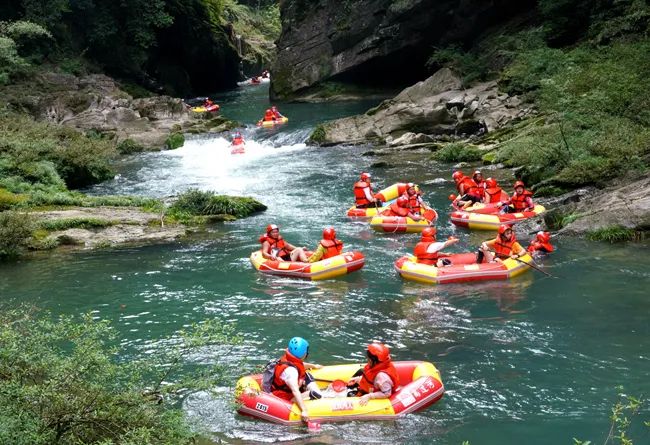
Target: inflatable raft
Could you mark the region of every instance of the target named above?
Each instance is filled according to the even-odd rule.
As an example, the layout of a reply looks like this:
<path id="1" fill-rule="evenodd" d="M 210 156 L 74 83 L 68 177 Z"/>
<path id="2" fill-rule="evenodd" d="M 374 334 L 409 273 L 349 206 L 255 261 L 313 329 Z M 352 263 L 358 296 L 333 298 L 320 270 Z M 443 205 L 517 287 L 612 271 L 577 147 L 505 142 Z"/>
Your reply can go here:
<path id="1" fill-rule="evenodd" d="M 214 104 L 207 107 L 203 106 L 192 107 L 191 110 L 194 112 L 200 113 L 205 112 L 214 112 L 219 111 L 220 107 L 218 104 Z"/>
<path id="2" fill-rule="evenodd" d="M 358 208 L 355 206 L 350 207 L 347 212 L 347 217 L 360 218 L 371 218 L 377 215 L 387 208 L 387 205 L 406 191 L 407 187 L 407 183 L 397 183 L 379 191 L 379 192 L 374 195 L 383 202 L 383 206 L 364 208 Z"/>
<path id="3" fill-rule="evenodd" d="M 526 265 L 533 261 L 530 255 L 526 254 L 517 260 L 513 259 L 507 259 L 502 262 L 498 262 L 476 264 L 476 253 L 461 253 L 459 254 L 451 254 L 443 257 L 450 259 L 452 264 L 448 266 L 438 267 L 417 262 L 416 257 L 408 255 L 397 259 L 394 265 L 397 272 L 405 279 L 428 284 L 440 284 L 487 280 L 505 280 L 518 275 L 531 268 Z"/>
<path id="4" fill-rule="evenodd" d="M 365 258 L 363 254 L 357 251 L 345 252 L 341 254 L 327 259 L 312 263 L 295 262 L 272 260 L 265 259 L 262 255 L 261 249 L 252 253 L 250 257 L 250 261 L 255 268 L 262 273 L 276 275 L 309 279 L 314 280 L 320 280 L 334 278 L 353 272 L 362 268 L 365 263 Z"/>
<path id="5" fill-rule="evenodd" d="M 268 128 L 275 127 L 273 126 L 283 124 L 288 122 L 288 118 L 286 117 L 282 117 L 282 118 L 274 120 L 268 121 L 259 120 L 257 124 L 257 126 Z"/>
<path id="6" fill-rule="evenodd" d="M 370 222 L 371 227 L 375 230 L 391 233 L 417 233 L 422 232 L 423 229 L 432 225 L 436 222 L 438 216 L 436 211 L 432 209 L 428 209 L 423 213 L 424 219 L 417 221 L 414 220 L 409 217 L 387 216 L 378 215 L 372 218 Z"/>
<path id="7" fill-rule="evenodd" d="M 244 154 L 245 152 L 245 143 L 240 143 L 242 144 L 231 145 L 231 154 Z"/>
<path id="8" fill-rule="evenodd" d="M 359 405 L 359 397 L 331 397 L 304 401 L 311 421 L 326 422 L 361 420 L 391 420 L 428 407 L 440 399 L 444 393 L 444 387 L 439 372 L 432 363 L 420 361 L 393 362 L 399 375 L 401 387 L 388 399 L 372 399 L 364 406 Z M 237 383 L 236 392 L 239 404 L 238 413 L 285 425 L 301 424 L 301 410 L 296 404 L 261 391 L 262 374 L 242 377 Z M 348 364 L 346 365 L 325 366 L 321 369 L 310 371 L 322 388 L 330 382 L 339 379 L 347 382 L 356 371 L 364 365 Z"/>
<path id="9" fill-rule="evenodd" d="M 539 205 L 535 205 L 533 211 L 500 214 L 498 207 L 491 205 L 477 204 L 469 210 L 458 210 L 451 213 L 450 218 L 452 223 L 460 227 L 465 227 L 471 230 L 497 230 L 501 224 L 512 225 L 530 218 L 540 215 L 546 210 L 544 206 Z"/>
<path id="10" fill-rule="evenodd" d="M 263 84 L 270 83 L 270 77 L 268 78 L 264 78 L 260 77 L 258 81 L 254 81 L 253 78 L 249 78 L 243 81 L 237 82 L 238 87 L 239 86 L 243 86 L 258 85 Z"/>

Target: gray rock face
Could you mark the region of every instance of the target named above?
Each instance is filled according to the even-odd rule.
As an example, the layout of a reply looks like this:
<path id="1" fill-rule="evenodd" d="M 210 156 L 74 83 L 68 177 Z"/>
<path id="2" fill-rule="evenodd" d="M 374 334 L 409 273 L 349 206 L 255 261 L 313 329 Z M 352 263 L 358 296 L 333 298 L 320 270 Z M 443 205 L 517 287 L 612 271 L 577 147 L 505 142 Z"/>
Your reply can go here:
<path id="1" fill-rule="evenodd" d="M 128 138 L 148 149 L 161 149 L 165 140 L 174 127 L 178 129 L 187 127 L 193 124 L 193 118 L 180 99 L 163 96 L 135 99 L 120 89 L 113 79 L 104 75 L 91 75 L 80 78 L 71 75 L 56 73 L 51 73 L 43 76 L 40 83 L 47 85 L 46 92 L 33 98 L 34 104 L 32 108 L 40 118 L 51 122 L 68 126 L 84 131 L 93 130 L 115 136 L 118 142 Z"/>
<path id="2" fill-rule="evenodd" d="M 324 80 L 332 78 L 348 78 L 361 84 L 371 76 L 391 76 L 395 84 L 407 84 L 426 77 L 425 64 L 436 46 L 444 46 L 450 43 L 468 43 L 489 27 L 506 21 L 522 12 L 533 10 L 536 2 L 532 0 L 343 0 L 285 0 L 280 2 L 283 30 L 277 43 L 278 57 L 272 69 L 271 95 L 275 98 L 286 99 Z"/>
<path id="3" fill-rule="evenodd" d="M 449 69 L 443 68 L 427 79 L 402 91 L 395 98 L 386 101 L 362 115 L 336 120 L 323 125 L 325 135 L 322 143 L 331 144 L 382 139 L 394 146 L 412 144 L 411 137 L 403 137 L 403 135 L 416 132 L 426 135 L 435 135 L 448 134 L 460 136 L 467 136 L 499 128 L 516 118 L 522 118 L 531 113 L 531 109 L 519 109 L 517 105 L 521 103 L 518 98 L 498 93 L 496 82 L 485 82 L 468 89 L 462 89 L 461 80 Z"/>

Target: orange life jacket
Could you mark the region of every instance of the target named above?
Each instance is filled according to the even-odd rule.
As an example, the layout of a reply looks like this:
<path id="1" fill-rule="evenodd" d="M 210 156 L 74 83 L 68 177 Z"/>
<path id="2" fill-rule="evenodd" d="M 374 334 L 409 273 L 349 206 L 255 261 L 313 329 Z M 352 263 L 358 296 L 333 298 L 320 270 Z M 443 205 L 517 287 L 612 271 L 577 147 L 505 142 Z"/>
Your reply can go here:
<path id="1" fill-rule="evenodd" d="M 274 375 L 271 386 L 272 392 L 279 391 L 291 393 L 291 390 L 285 382 L 280 377 L 286 368 L 290 366 L 296 368 L 298 371 L 298 383 L 300 387 L 304 381 L 306 374 L 304 364 L 302 360 L 294 356 L 287 351 L 282 357 L 276 366 L 274 371 Z"/>
<path id="2" fill-rule="evenodd" d="M 516 211 L 522 211 L 529 207 L 526 202 L 527 198 L 532 197 L 533 193 L 527 190 L 523 190 L 525 191 L 520 195 L 516 193 L 513 194 L 510 200 L 511 204 Z"/>
<path id="3" fill-rule="evenodd" d="M 427 251 L 428 247 L 434 242 L 432 241 L 423 241 L 416 244 L 414 251 L 415 256 L 417 257 L 418 263 L 421 263 L 431 265 L 435 265 L 439 257 L 438 252 L 431 253 Z"/>
<path id="4" fill-rule="evenodd" d="M 324 239 L 319 242 L 326 249 L 322 259 L 330 258 L 341 254 L 343 248 L 343 244 L 339 239 L 333 240 L 326 240 Z"/>
<path id="5" fill-rule="evenodd" d="M 412 213 L 416 214 L 420 214 L 421 210 L 419 196 L 417 193 L 410 195 L 409 196 L 407 192 L 406 196 L 408 199 L 408 207 Z"/>
<path id="6" fill-rule="evenodd" d="M 367 199 L 365 192 L 365 189 L 368 188 L 371 196 L 372 196 L 372 191 L 370 183 L 363 181 L 359 181 L 354 184 L 353 192 L 354 190 L 355 201 L 357 206 L 366 206 L 372 202 Z"/>
<path id="7" fill-rule="evenodd" d="M 280 234 L 277 240 L 265 234 L 260 237 L 259 241 L 263 244 L 266 240 L 269 244 L 269 249 L 272 253 L 273 249 L 278 249 L 276 256 L 281 257 L 289 254 L 290 252 L 285 249 L 285 242 Z"/>
<path id="8" fill-rule="evenodd" d="M 398 206 L 396 202 L 390 205 L 388 209 L 384 210 L 381 214 L 383 216 L 397 216 L 404 217 L 408 216 L 408 212 L 409 212 L 408 208 Z"/>
<path id="9" fill-rule="evenodd" d="M 554 247 L 549 243 L 544 243 L 538 240 L 532 240 L 526 251 L 530 252 L 541 251 L 541 252 L 550 253 L 554 251 Z"/>
<path id="10" fill-rule="evenodd" d="M 389 360 L 383 363 L 379 363 L 372 367 L 368 364 L 363 368 L 362 376 L 359 382 L 358 392 L 362 395 L 374 392 L 374 380 L 379 372 L 384 372 L 389 376 L 393 383 L 393 393 L 399 384 L 399 379 L 397 371 L 392 362 Z"/>
<path id="11" fill-rule="evenodd" d="M 460 193 L 460 186 L 462 183 L 463 189 L 462 194 L 469 194 L 473 196 L 480 197 L 482 198 L 480 189 L 474 181 L 474 180 L 468 177 L 464 177 L 458 187 Z"/>
<path id="12" fill-rule="evenodd" d="M 232 145 L 240 145 L 244 143 L 244 142 L 243 138 L 239 137 L 233 138 Z"/>
<path id="13" fill-rule="evenodd" d="M 268 111 L 270 112 L 265 112 L 265 114 L 263 120 L 266 121 L 273 121 L 275 117 L 272 111 Z"/>
<path id="14" fill-rule="evenodd" d="M 486 203 L 495 203 L 500 201 L 501 193 L 502 195 L 502 190 L 499 186 L 495 188 L 487 188 L 485 192 L 489 197 L 489 201 Z"/>
<path id="15" fill-rule="evenodd" d="M 512 248 L 516 240 L 513 235 L 509 241 L 504 241 L 501 236 L 497 236 L 495 240 L 494 247 L 497 257 L 502 259 L 510 257 L 512 253 Z"/>

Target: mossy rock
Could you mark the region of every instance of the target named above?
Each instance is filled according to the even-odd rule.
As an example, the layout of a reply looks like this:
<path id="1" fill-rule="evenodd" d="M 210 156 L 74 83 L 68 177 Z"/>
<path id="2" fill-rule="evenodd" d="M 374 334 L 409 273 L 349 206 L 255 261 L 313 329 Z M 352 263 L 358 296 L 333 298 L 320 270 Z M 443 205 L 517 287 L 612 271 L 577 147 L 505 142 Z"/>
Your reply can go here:
<path id="1" fill-rule="evenodd" d="M 167 138 L 165 142 L 165 148 L 169 150 L 173 150 L 181 147 L 184 145 L 185 139 L 184 135 L 181 133 L 171 133 Z"/>
<path id="2" fill-rule="evenodd" d="M 495 162 L 496 156 L 496 151 L 491 151 L 487 153 L 485 153 L 482 157 L 482 162 L 487 165 L 489 164 L 493 164 Z"/>
<path id="3" fill-rule="evenodd" d="M 129 138 L 128 138 L 118 143 L 116 147 L 117 151 L 121 154 L 130 154 L 145 151 L 145 148 L 140 144 Z"/>
<path id="4" fill-rule="evenodd" d="M 314 144 L 321 144 L 325 142 L 326 140 L 326 132 L 323 124 L 320 124 L 316 126 L 316 127 L 309 137 L 308 142 Z"/>

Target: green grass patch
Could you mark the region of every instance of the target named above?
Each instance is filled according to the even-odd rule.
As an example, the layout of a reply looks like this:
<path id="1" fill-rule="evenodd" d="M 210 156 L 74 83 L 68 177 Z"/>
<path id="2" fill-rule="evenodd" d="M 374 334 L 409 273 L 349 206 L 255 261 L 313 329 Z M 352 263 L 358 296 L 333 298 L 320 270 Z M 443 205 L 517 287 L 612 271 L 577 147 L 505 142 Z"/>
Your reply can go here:
<path id="1" fill-rule="evenodd" d="M 483 156 L 483 152 L 473 145 L 464 143 L 458 143 L 450 143 L 445 145 L 433 155 L 433 159 L 443 162 L 471 162 L 480 161 Z"/>
<path id="2" fill-rule="evenodd" d="M 197 189 L 190 189 L 180 195 L 176 201 L 170 206 L 169 215 L 181 221 L 185 221 L 195 216 L 229 215 L 239 219 L 260 211 L 267 210 L 266 206 L 251 198 L 245 197 L 218 195 L 211 191 L 201 191 Z"/>
<path id="3" fill-rule="evenodd" d="M 166 140 L 164 144 L 166 149 L 173 150 L 181 147 L 184 145 L 185 139 L 184 134 L 177 132 L 169 135 Z"/>
<path id="4" fill-rule="evenodd" d="M 99 218 L 65 218 L 61 219 L 57 219 L 40 221 L 38 225 L 40 228 L 49 231 L 60 231 L 75 228 L 89 229 L 98 228 L 105 228 L 116 224 L 118 222 Z"/>
<path id="5" fill-rule="evenodd" d="M 587 238 L 593 241 L 605 241 L 611 243 L 615 243 L 640 240 L 644 236 L 641 232 L 618 225 L 615 225 L 588 232 L 587 234 Z"/>

